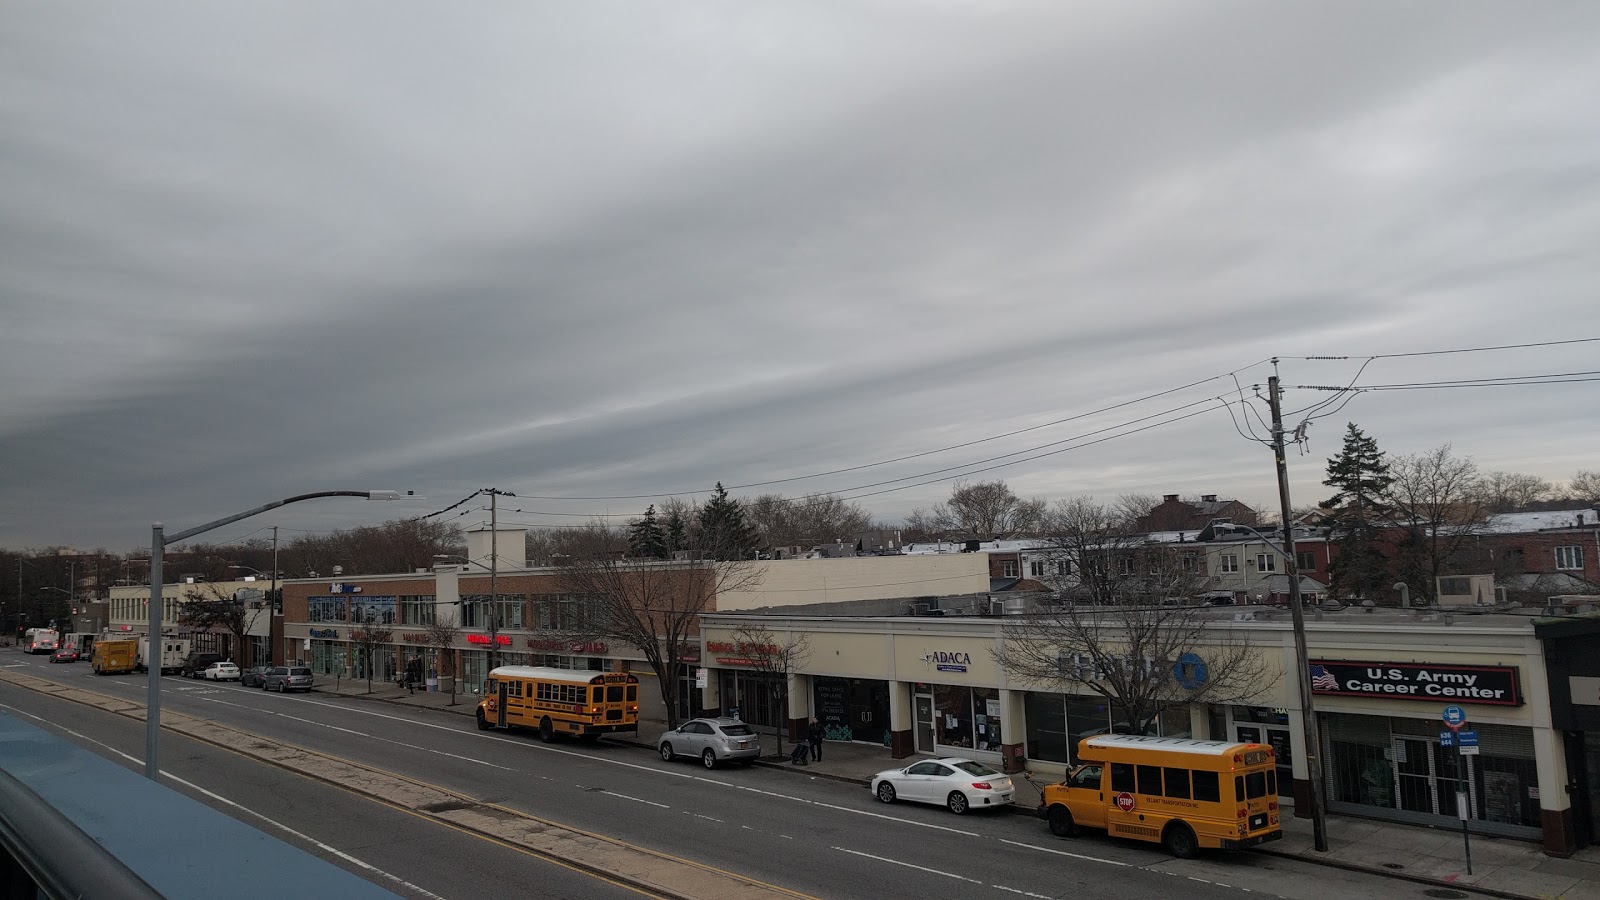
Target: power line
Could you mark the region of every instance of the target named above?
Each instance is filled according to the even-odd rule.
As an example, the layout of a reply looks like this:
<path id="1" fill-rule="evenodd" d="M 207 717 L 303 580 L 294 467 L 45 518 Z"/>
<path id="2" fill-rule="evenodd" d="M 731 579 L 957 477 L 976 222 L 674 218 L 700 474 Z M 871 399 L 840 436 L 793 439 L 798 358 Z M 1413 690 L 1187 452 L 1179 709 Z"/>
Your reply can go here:
<path id="1" fill-rule="evenodd" d="M 1600 336 L 1574 339 L 1558 340 L 1502 345 L 1382 354 L 1371 355 L 1371 359 L 1382 359 L 1495 351 L 1556 346 L 1600 341 Z M 1320 356 L 1283 357 L 1287 359 L 1310 360 L 1345 360 L 1364 357 L 1358 356 Z"/>
<path id="2" fill-rule="evenodd" d="M 1231 371 L 1126 401 L 1029 427 L 885 460 L 810 474 L 743 484 L 725 485 L 726 490 L 739 490 L 762 487 L 847 473 L 906 461 L 1031 432 L 1100 414 L 1165 396 L 1225 378 L 1229 378 L 1270 361 L 1264 359 Z M 622 500 L 652 499 L 712 493 L 707 488 L 632 495 L 566 496 L 521 494 L 522 499 L 569 501 Z"/>

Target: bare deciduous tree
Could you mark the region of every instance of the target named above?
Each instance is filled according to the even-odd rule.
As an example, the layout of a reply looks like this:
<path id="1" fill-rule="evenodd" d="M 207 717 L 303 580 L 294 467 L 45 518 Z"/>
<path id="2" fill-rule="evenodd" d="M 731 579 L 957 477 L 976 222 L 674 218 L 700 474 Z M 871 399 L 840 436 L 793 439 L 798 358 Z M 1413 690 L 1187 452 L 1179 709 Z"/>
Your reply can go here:
<path id="1" fill-rule="evenodd" d="M 261 616 L 270 614 L 270 605 L 266 602 L 265 591 L 260 592 L 259 600 L 230 593 L 217 584 L 206 584 L 187 589 L 182 593 L 185 599 L 180 602 L 177 619 L 180 624 L 199 629 L 223 628 L 233 637 L 234 642 L 226 655 L 237 658 L 241 664 L 259 664 L 254 660 L 246 660 L 243 652 L 249 633 Z"/>
<path id="2" fill-rule="evenodd" d="M 1060 501 L 1046 520 L 1046 552 L 1066 564 L 1058 578 L 1063 598 L 1039 602 L 1030 611 L 1003 626 L 1001 646 L 994 656 L 1011 679 L 1075 693 L 1090 692 L 1112 701 L 1127 717 L 1126 728 L 1143 735 L 1164 708 L 1195 702 L 1243 703 L 1271 687 L 1265 660 L 1242 633 L 1221 626 L 1207 608 L 1193 605 L 1191 599 L 1204 584 L 1195 550 L 1188 547 L 1153 544 L 1132 533 L 1131 510 L 1096 503 L 1091 497 Z"/>
<path id="3" fill-rule="evenodd" d="M 963 537 L 984 539 L 1005 537 L 1033 531 L 1038 527 L 1046 511 L 1046 501 L 1041 498 L 1024 500 L 1016 496 L 1003 480 L 986 482 L 955 482 L 950 499 L 935 505 L 930 513 L 915 509 L 907 519 L 907 530 L 925 531 L 938 538 Z"/>
<path id="4" fill-rule="evenodd" d="M 428 646 L 435 648 L 437 672 L 438 676 L 451 678 L 451 696 L 450 705 L 456 705 L 456 675 L 454 645 L 460 637 L 462 630 L 454 612 L 441 610 L 425 628 Z"/>
<path id="5" fill-rule="evenodd" d="M 1567 494 L 1593 507 L 1600 507 L 1600 471 L 1578 470 L 1567 486 Z"/>
<path id="6" fill-rule="evenodd" d="M 1105 698 L 1126 717 L 1126 728 L 1132 734 L 1145 734 L 1164 708 L 1194 703 L 1229 704 L 1247 703 L 1264 694 L 1275 681 L 1262 655 L 1242 632 L 1225 627 L 1206 607 L 1163 605 L 1155 595 L 1141 603 L 1131 598 L 1115 604 L 1098 606 L 1068 602 L 1045 604 L 1003 626 L 1001 644 L 994 657 L 1011 680 L 1070 693 L 1093 693 Z"/>
<path id="7" fill-rule="evenodd" d="M 371 693 L 376 653 L 381 648 L 386 647 L 392 642 L 393 634 L 392 630 L 377 623 L 372 613 L 368 613 L 360 628 L 351 629 L 351 641 L 363 660 L 367 678 L 367 692 Z"/>
<path id="8" fill-rule="evenodd" d="M 639 649 L 657 677 L 670 728 L 678 725 L 679 667 L 687 657 L 687 639 L 697 632 L 699 614 L 721 593 L 753 589 L 761 575 L 749 560 L 710 560 L 711 552 L 690 548 L 682 560 L 634 560 L 611 548 L 628 546 L 623 531 L 598 524 L 584 529 L 591 550 L 560 560 L 557 567 L 567 591 L 599 600 L 599 620 L 588 624 L 589 631 Z"/>
<path id="9" fill-rule="evenodd" d="M 1489 515 L 1525 511 L 1530 505 L 1550 497 L 1554 492 L 1554 485 L 1542 478 L 1530 475 L 1500 471 L 1490 471 L 1480 478 L 1481 501 L 1484 513 Z"/>
<path id="10" fill-rule="evenodd" d="M 1389 470 L 1392 479 L 1385 496 L 1394 523 L 1403 533 L 1399 548 L 1401 578 L 1430 603 L 1436 599 L 1437 577 L 1449 573 L 1451 559 L 1471 544 L 1486 519 L 1478 469 L 1470 457 L 1453 456 L 1451 445 L 1446 444 L 1432 450 L 1393 459 Z"/>
<path id="11" fill-rule="evenodd" d="M 809 640 L 805 634 L 796 635 L 790 632 L 779 635 L 761 623 L 749 623 L 736 628 L 732 635 L 736 651 L 741 658 L 749 661 L 746 668 L 761 675 L 768 692 L 768 700 L 772 707 L 787 712 L 788 677 L 804 665 L 810 656 Z M 783 748 L 785 716 L 777 725 L 778 754 L 783 756 Z"/>
<path id="12" fill-rule="evenodd" d="M 763 494 L 743 503 L 747 519 L 761 536 L 764 547 L 796 546 L 809 547 L 819 544 L 850 540 L 856 534 L 869 530 L 872 524 L 871 515 L 861 507 L 831 494 L 821 494 L 797 498 L 787 498 L 780 494 Z"/>

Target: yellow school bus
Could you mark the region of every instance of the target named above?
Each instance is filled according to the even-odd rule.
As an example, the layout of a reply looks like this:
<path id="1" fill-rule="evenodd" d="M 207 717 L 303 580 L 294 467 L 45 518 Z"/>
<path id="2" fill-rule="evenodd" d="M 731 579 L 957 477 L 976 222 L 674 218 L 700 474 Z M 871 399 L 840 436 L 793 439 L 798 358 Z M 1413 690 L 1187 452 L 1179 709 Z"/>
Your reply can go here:
<path id="1" fill-rule="evenodd" d="M 491 671 L 485 685 L 484 697 L 477 706 L 476 718 L 479 729 L 523 727 L 537 729 L 542 740 L 550 742 L 558 735 L 570 735 L 592 740 L 607 732 L 637 731 L 638 707 L 638 678 L 632 674 L 522 666 L 501 666 Z"/>
<path id="2" fill-rule="evenodd" d="M 1079 745 L 1079 763 L 1062 783 L 1045 786 L 1039 813 L 1056 836 L 1075 837 L 1082 828 L 1104 829 L 1109 835 L 1162 843 L 1175 857 L 1190 859 L 1202 848 L 1241 849 L 1281 838 L 1276 763 L 1272 747 L 1261 744 L 1123 735 L 1100 735 L 1083 739 Z"/>

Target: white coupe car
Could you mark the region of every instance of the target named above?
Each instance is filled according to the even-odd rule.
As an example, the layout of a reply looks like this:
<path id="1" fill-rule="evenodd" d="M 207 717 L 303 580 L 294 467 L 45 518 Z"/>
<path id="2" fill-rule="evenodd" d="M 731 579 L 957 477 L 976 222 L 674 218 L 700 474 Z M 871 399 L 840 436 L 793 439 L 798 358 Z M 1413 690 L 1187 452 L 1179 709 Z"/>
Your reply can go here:
<path id="1" fill-rule="evenodd" d="M 884 803 L 893 803 L 898 799 L 940 804 L 957 814 L 964 814 L 973 808 L 1005 806 L 1012 803 L 1014 793 L 1011 778 L 981 763 L 961 758 L 945 758 L 916 762 L 904 768 L 880 772 L 871 779 L 870 788 L 877 798 Z"/>

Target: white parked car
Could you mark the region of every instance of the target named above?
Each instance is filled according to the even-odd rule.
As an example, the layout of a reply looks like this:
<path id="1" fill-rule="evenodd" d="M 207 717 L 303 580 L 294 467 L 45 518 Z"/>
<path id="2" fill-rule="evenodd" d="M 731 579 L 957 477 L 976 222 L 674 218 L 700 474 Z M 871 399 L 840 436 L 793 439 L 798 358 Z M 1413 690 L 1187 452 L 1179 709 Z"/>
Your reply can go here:
<path id="1" fill-rule="evenodd" d="M 210 664 L 203 672 L 203 678 L 207 680 L 222 681 L 228 680 L 239 681 L 241 677 L 241 671 L 235 663 L 224 661 Z"/>
<path id="2" fill-rule="evenodd" d="M 973 808 L 1005 806 L 1012 803 L 1014 792 L 1011 778 L 982 763 L 959 758 L 918 761 L 904 768 L 880 772 L 871 779 L 870 788 L 877 798 L 884 803 L 894 803 L 897 799 L 942 804 L 957 814 L 964 814 Z"/>

